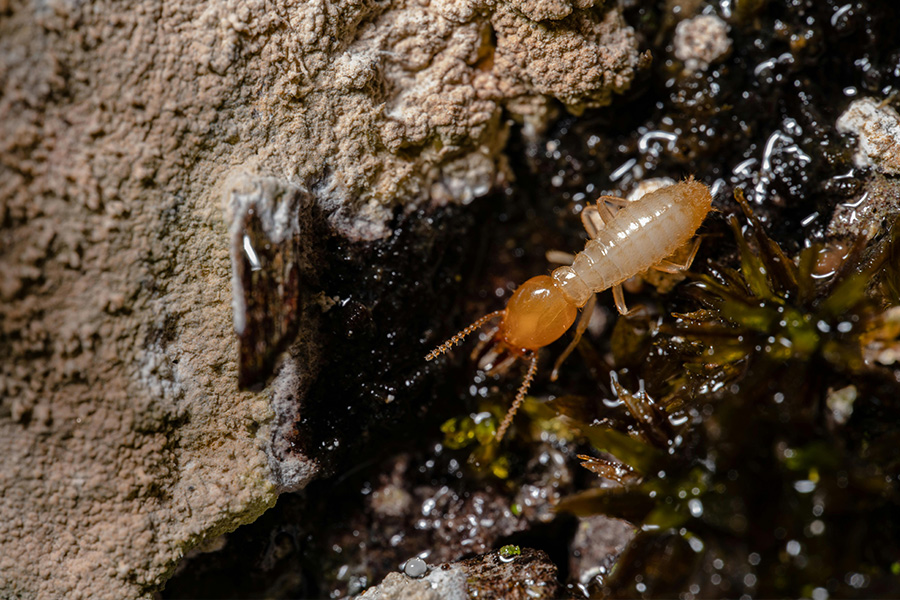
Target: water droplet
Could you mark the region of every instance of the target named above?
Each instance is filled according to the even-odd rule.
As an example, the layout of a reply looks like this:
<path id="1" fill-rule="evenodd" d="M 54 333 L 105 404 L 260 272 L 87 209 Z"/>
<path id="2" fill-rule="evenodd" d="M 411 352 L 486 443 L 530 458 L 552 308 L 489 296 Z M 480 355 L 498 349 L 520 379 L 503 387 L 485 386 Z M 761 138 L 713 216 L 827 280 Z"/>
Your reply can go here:
<path id="1" fill-rule="evenodd" d="M 414 578 L 420 578 L 427 572 L 427 565 L 421 558 L 412 558 L 405 563 L 404 572 L 407 576 Z"/>
<path id="2" fill-rule="evenodd" d="M 500 558 L 501 562 L 507 563 L 512 561 L 521 554 L 520 547 L 515 545 L 506 545 L 501 548 L 498 553 Z"/>
<path id="3" fill-rule="evenodd" d="M 845 581 L 851 586 L 858 589 L 866 587 L 868 583 L 867 578 L 864 574 L 860 573 L 852 572 L 848 572 L 845 576 Z"/>
<path id="4" fill-rule="evenodd" d="M 429 498 L 424 501 L 422 505 L 422 514 L 425 516 L 429 516 L 432 511 L 436 506 L 436 502 L 434 498 Z"/>
<path id="5" fill-rule="evenodd" d="M 810 480 L 799 480 L 794 482 L 793 486 L 796 491 L 803 494 L 810 493 L 816 489 L 816 483 Z"/>

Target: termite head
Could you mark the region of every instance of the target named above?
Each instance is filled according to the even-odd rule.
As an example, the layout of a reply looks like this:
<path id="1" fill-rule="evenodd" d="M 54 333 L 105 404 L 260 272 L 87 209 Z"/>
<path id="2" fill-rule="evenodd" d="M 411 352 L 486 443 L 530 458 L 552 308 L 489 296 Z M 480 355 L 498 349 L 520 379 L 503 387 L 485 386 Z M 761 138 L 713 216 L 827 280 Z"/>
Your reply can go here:
<path id="1" fill-rule="evenodd" d="M 504 310 L 488 314 L 463 330 L 427 355 L 426 359 L 430 360 L 447 351 L 485 323 L 499 317 L 501 321 L 489 339 L 474 351 L 479 356 L 479 367 L 491 372 L 501 372 L 521 357 L 530 360 L 529 369 L 513 404 L 497 433 L 497 440 L 502 438 L 519 406 L 523 401 L 537 368 L 537 351 L 560 338 L 573 325 L 579 309 L 559 287 L 553 278 L 543 275 L 529 279 L 517 288 Z"/>
<path id="2" fill-rule="evenodd" d="M 446 352 L 484 324 L 497 318 L 501 319 L 487 343 L 494 347 L 497 354 L 504 353 L 517 357 L 529 356 L 541 348 L 559 339 L 573 325 L 579 309 L 564 293 L 553 278 L 543 275 L 531 278 L 517 288 L 504 309 L 484 316 L 449 339 L 426 356 L 426 360 L 431 360 Z M 489 371 L 495 370 L 482 360 L 479 366 Z"/>
<path id="3" fill-rule="evenodd" d="M 487 338 L 478 345 L 472 354 L 473 360 L 477 360 L 479 368 L 491 374 L 503 374 L 520 358 L 526 358 L 543 347 L 557 340 L 572 325 L 578 310 L 566 297 L 552 278 L 547 276 L 539 276 L 530 279 L 517 288 L 504 310 L 499 312 L 501 322 L 490 331 Z"/>
<path id="4" fill-rule="evenodd" d="M 524 351 L 535 351 L 559 339 L 573 324 L 579 310 L 561 290 L 554 279 L 545 275 L 530 278 L 518 288 L 508 302 L 499 326 L 499 334 L 503 342 L 510 347 Z"/>

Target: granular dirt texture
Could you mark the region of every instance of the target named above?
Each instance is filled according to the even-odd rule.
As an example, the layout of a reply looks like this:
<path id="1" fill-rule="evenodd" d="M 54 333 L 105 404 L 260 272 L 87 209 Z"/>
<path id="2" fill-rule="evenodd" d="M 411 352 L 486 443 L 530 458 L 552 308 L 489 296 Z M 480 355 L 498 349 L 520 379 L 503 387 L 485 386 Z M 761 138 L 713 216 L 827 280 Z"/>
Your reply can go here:
<path id="1" fill-rule="evenodd" d="M 286 489 L 299 489 L 318 472 L 316 461 L 286 449 L 282 432 L 296 421 L 301 397 L 316 372 L 315 318 L 309 314 L 283 330 L 296 338 L 275 384 L 258 392 L 238 388 L 238 348 L 232 314 L 231 224 L 226 206 L 235 191 L 265 180 L 307 193 L 335 235 L 358 242 L 388 237 L 394 212 L 434 203 L 466 202 L 504 181 L 505 104 L 529 106 L 551 93 L 573 106 L 602 104 L 628 84 L 639 61 L 633 35 L 615 8 L 575 2 L 570 7 L 516 11 L 504 4 L 341 1 L 294 4 L 290 2 L 139 3 L 128 6 L 99 2 L 0 3 L 0 456 L 0 597 L 122 598 L 149 595 L 165 581 L 182 555 L 198 544 L 255 519 Z M 583 69 L 563 78 L 556 62 L 578 63 L 582 53 L 591 53 Z M 534 23 L 544 18 L 555 19 L 547 28 Z"/>

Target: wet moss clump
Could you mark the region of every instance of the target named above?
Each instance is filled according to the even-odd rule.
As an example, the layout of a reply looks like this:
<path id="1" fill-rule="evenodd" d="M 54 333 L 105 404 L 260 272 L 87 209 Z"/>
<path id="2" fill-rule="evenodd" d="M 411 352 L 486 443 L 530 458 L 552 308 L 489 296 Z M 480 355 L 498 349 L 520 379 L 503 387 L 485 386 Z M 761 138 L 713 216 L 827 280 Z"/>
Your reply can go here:
<path id="1" fill-rule="evenodd" d="M 601 454 L 583 457 L 585 467 L 618 486 L 591 489 L 566 499 L 560 508 L 582 515 L 603 514 L 628 520 L 640 529 L 608 578 L 594 581 L 594 595 L 608 597 L 655 596 L 708 597 L 847 597 L 896 596 L 900 591 L 900 491 L 899 410 L 894 352 L 899 348 L 897 317 L 897 258 L 900 251 L 900 222 L 895 222 L 874 242 L 853 244 L 831 274 L 816 269 L 822 248 L 813 245 L 790 257 L 766 232 L 738 190 L 736 198 L 750 226 L 743 231 L 736 216 L 728 217 L 738 248 L 738 269 L 715 262 L 683 290 L 698 309 L 652 320 L 647 317 L 620 320 L 621 339 L 641 340 L 619 356 L 630 366 L 611 371 L 615 401 L 604 401 L 609 416 L 600 421 L 587 416 L 604 408 L 558 405 Z"/>

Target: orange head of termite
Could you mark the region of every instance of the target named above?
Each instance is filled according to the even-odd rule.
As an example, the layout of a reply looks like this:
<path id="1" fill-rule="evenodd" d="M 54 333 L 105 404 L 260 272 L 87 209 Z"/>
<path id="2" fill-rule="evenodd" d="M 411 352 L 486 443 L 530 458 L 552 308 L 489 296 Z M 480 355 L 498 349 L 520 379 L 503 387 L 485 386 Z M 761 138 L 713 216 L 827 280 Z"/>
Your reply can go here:
<path id="1" fill-rule="evenodd" d="M 504 343 L 511 348 L 520 349 L 524 352 L 533 352 L 559 339 L 570 327 L 574 322 L 579 309 L 561 290 L 554 279 L 545 275 L 530 278 L 518 288 L 508 302 L 499 327 L 499 333 Z"/>
<path id="2" fill-rule="evenodd" d="M 501 440 L 523 400 L 537 370 L 537 351 L 560 338 L 573 325 L 579 309 L 559 287 L 553 278 L 543 275 L 530 279 L 517 288 L 504 310 L 488 314 L 460 332 L 427 355 L 426 359 L 431 360 L 461 342 L 463 338 L 490 320 L 501 317 L 500 323 L 490 341 L 493 345 L 492 354 L 498 355 L 507 351 L 512 358 L 526 358 L 530 361 L 528 371 L 513 403 L 497 432 L 496 439 Z"/>

